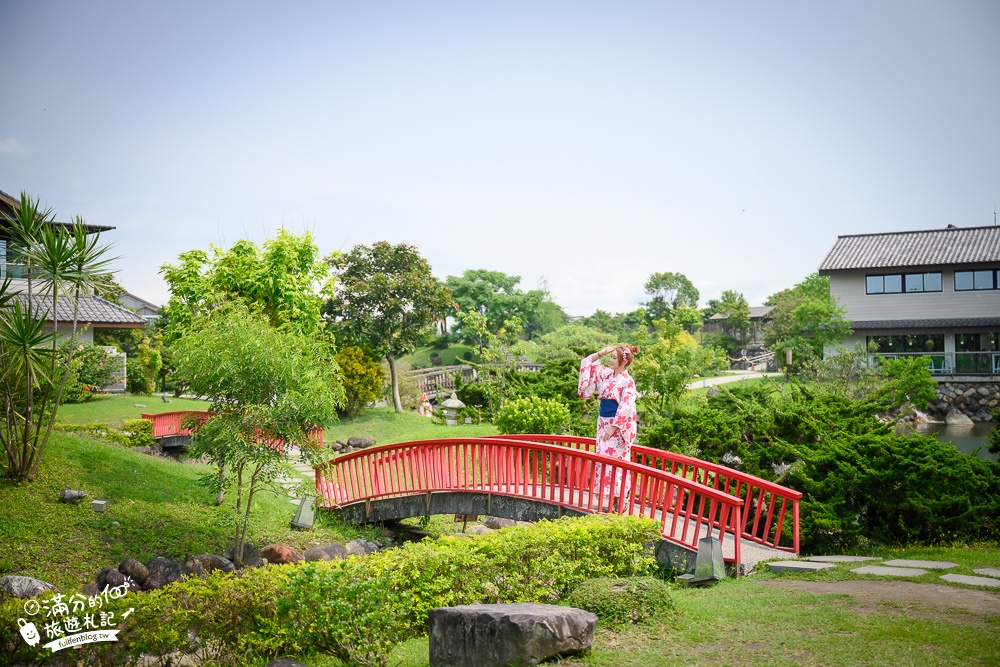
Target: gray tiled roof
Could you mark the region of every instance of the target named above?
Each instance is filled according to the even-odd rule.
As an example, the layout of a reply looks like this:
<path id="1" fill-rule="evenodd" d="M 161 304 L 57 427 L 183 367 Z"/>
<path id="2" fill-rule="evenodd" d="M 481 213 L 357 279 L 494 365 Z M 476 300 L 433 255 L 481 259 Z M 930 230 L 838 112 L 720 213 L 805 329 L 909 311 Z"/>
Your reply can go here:
<path id="1" fill-rule="evenodd" d="M 79 300 L 79 311 L 77 317 L 79 323 L 134 325 L 142 325 L 146 322 L 141 316 L 116 304 L 96 296 L 81 296 Z M 59 323 L 73 321 L 74 305 L 71 299 L 63 297 L 57 303 Z M 32 298 L 35 308 L 46 317 L 47 321 L 51 321 L 51 297 L 34 295 Z M 24 305 L 28 300 L 27 294 L 21 293 L 13 297 Z"/>
<path id="2" fill-rule="evenodd" d="M 939 328 L 982 327 L 1000 327 L 1000 317 L 985 317 L 981 318 L 924 319 L 912 320 L 853 321 L 850 326 L 855 330 L 892 329 L 907 329 L 918 328 L 922 329 Z"/>
<path id="3" fill-rule="evenodd" d="M 932 230 L 840 236 L 820 266 L 820 272 L 843 270 L 987 263 L 1000 263 L 1000 226 L 986 227 L 956 228 Z"/>

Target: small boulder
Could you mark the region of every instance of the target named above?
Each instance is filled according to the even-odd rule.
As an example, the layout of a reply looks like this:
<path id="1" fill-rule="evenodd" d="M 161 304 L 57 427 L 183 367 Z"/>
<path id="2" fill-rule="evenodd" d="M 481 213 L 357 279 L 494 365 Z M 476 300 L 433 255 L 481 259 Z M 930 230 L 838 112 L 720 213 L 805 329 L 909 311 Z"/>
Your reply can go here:
<path id="1" fill-rule="evenodd" d="M 38 596 L 47 591 L 59 591 L 57 587 L 47 582 L 29 577 L 14 575 L 9 575 L 0 578 L 0 590 L 14 597 L 25 599 Z"/>
<path id="2" fill-rule="evenodd" d="M 484 525 L 495 530 L 514 526 L 518 523 L 514 520 L 501 517 L 487 516 L 483 521 Z"/>
<path id="3" fill-rule="evenodd" d="M 592 613 L 571 607 L 534 603 L 466 605 L 431 609 L 429 617 L 429 650 L 431 667 L 501 667 L 509 665 L 535 665 L 548 658 L 563 654 L 575 654 L 591 648 L 598 618 Z"/>
<path id="4" fill-rule="evenodd" d="M 198 558 L 188 555 L 181 563 L 180 567 L 182 576 L 196 576 L 200 578 L 204 578 L 206 572 L 204 567 Z"/>
<path id="5" fill-rule="evenodd" d="M 280 565 L 296 563 L 302 560 L 302 556 L 298 551 L 291 547 L 277 544 L 272 544 L 266 546 L 260 550 L 261 556 L 266 559 L 269 564 L 276 564 Z"/>
<path id="6" fill-rule="evenodd" d="M 484 535 L 489 533 L 494 532 L 494 530 L 484 525 L 474 525 L 472 526 L 468 526 L 465 532 L 470 535 Z"/>
<path id="7" fill-rule="evenodd" d="M 90 582 L 82 586 L 81 592 L 84 596 L 91 597 L 99 595 L 101 592 L 95 583 Z"/>
<path id="8" fill-rule="evenodd" d="M 89 494 L 83 491 L 68 489 L 68 488 L 59 492 L 59 497 L 61 502 L 65 503 L 78 504 Z"/>
<path id="9" fill-rule="evenodd" d="M 181 568 L 179 563 L 168 558 L 157 557 L 144 564 L 149 573 L 146 581 L 143 585 L 143 590 L 151 590 L 161 588 L 180 579 L 181 575 Z"/>
<path id="10" fill-rule="evenodd" d="M 350 437 L 347 442 L 348 445 L 357 449 L 361 449 L 369 447 L 375 446 L 377 440 L 373 437 L 368 436 L 364 437 Z"/>
<path id="11" fill-rule="evenodd" d="M 280 658 L 271 661 L 266 664 L 265 667 L 308 667 L 307 665 L 291 660 L 284 658 Z"/>
<path id="12" fill-rule="evenodd" d="M 101 592 L 107 589 L 114 589 L 123 586 L 126 582 L 126 577 L 119 570 L 110 568 L 104 568 L 96 575 L 95 580 L 97 587 Z"/>
<path id="13" fill-rule="evenodd" d="M 344 546 L 340 544 L 328 544 L 326 545 L 312 547 L 304 551 L 303 556 L 307 562 L 312 562 L 326 560 L 345 560 L 348 554 Z"/>
<path id="14" fill-rule="evenodd" d="M 230 560 L 221 556 L 210 554 L 201 554 L 195 557 L 201 564 L 205 572 L 208 573 L 217 570 L 230 573 L 235 572 L 235 567 Z"/>
<path id="15" fill-rule="evenodd" d="M 344 546 L 348 555 L 355 555 L 364 556 L 379 550 L 379 544 L 359 538 L 349 542 Z"/>
<path id="16" fill-rule="evenodd" d="M 265 563 L 260 551 L 251 542 L 245 542 L 243 551 L 242 567 L 262 567 Z M 224 557 L 229 560 L 235 565 L 234 548 L 230 547 L 224 554 Z"/>
<path id="17" fill-rule="evenodd" d="M 122 574 L 130 578 L 140 586 L 144 585 L 150 573 L 143 564 L 134 558 L 128 557 L 119 564 L 117 569 Z"/>
<path id="18" fill-rule="evenodd" d="M 972 426 L 973 422 L 966 414 L 959 410 L 952 408 L 947 414 L 945 420 L 948 425 L 959 426 Z"/>

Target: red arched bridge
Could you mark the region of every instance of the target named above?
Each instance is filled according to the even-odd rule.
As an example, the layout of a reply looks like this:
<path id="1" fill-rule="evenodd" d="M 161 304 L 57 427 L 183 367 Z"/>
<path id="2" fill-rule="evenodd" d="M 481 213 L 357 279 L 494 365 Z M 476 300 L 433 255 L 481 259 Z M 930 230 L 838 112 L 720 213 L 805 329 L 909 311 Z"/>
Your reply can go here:
<path id="1" fill-rule="evenodd" d="M 480 438 L 453 438 L 399 443 L 360 450 L 316 466 L 316 485 L 323 507 L 329 508 L 349 523 L 364 523 L 435 514 L 484 514 L 530 520 L 607 511 L 609 505 L 622 514 L 652 518 L 659 522 L 664 542 L 687 553 L 696 551 L 699 539 L 710 535 L 720 539 L 726 561 L 747 566 L 765 559 L 799 554 L 799 504 L 801 493 L 732 469 L 670 452 L 634 445 L 630 462 L 595 454 L 595 439 L 569 436 L 513 435 Z M 610 499 L 599 492 L 603 478 L 613 479 L 620 472 L 625 483 L 618 485 L 617 498 Z"/>

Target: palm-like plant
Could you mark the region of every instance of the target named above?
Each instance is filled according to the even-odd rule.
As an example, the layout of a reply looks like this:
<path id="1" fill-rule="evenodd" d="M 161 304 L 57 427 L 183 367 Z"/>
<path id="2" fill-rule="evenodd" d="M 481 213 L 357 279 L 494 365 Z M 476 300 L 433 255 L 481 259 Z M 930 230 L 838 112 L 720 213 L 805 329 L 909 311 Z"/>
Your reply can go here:
<path id="1" fill-rule="evenodd" d="M 27 281 L 27 300 L 25 305 L 12 300 L 19 292 L 12 290 L 9 278 L 0 285 L 0 390 L 4 400 L 5 415 L 0 434 L 7 458 L 8 474 L 20 481 L 28 481 L 34 478 L 52 429 L 69 372 L 74 346 L 66 357 L 58 353 L 58 307 L 61 299 L 70 299 L 73 304 L 71 340 L 76 338 L 80 295 L 92 290 L 101 275 L 106 275 L 113 258 L 105 257 L 109 247 L 99 243 L 99 234 L 90 235 L 82 219 L 77 217 L 69 228 L 53 225 L 51 210 L 42 211 L 37 202 L 22 192 L 20 209 L 7 222 L 12 239 L 20 248 Z M 34 302 L 35 288 L 51 302 L 51 311 L 44 310 Z M 45 332 L 45 319 L 53 320 L 53 331 Z"/>

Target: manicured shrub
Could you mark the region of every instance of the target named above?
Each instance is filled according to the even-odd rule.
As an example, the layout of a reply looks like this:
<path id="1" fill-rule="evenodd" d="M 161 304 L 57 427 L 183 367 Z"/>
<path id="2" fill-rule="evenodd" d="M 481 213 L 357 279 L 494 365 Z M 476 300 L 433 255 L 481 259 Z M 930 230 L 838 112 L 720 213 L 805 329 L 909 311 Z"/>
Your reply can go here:
<path id="1" fill-rule="evenodd" d="M 375 402 L 383 394 L 385 382 L 385 374 L 381 364 L 371 352 L 359 347 L 346 347 L 341 349 L 336 353 L 335 358 L 341 370 L 346 397 L 347 401 L 342 414 L 350 418 L 354 418 L 367 406 Z"/>
<path id="2" fill-rule="evenodd" d="M 528 433 L 551 434 L 559 434 L 564 432 L 565 425 L 569 418 L 569 410 L 558 401 L 531 396 L 507 401 L 500 410 L 494 419 L 494 423 L 502 434 Z"/>
<path id="3" fill-rule="evenodd" d="M 196 664 L 224 667 L 265 663 L 270 658 L 321 653 L 335 656 L 348 665 L 386 665 L 390 651 L 399 642 L 425 633 L 429 610 L 438 606 L 483 602 L 556 601 L 592 577 L 624 577 L 651 572 L 655 562 L 648 546 L 659 536 L 657 523 L 647 519 L 599 515 L 514 527 L 472 539 L 449 538 L 407 545 L 361 558 L 241 570 L 238 577 L 214 571 L 203 579 L 190 578 L 154 591 L 135 593 L 102 604 L 101 611 L 115 614 L 118 642 L 86 645 L 84 652 L 63 651 L 53 654 L 27 646 L 20 636 L 17 619 L 23 617 L 22 601 L 13 600 L 0 605 L 0 665 L 8 655 L 14 665 L 75 665 L 78 659 L 93 665 L 128 665 L 144 655 L 162 665 L 177 664 L 185 657 Z"/>
<path id="4" fill-rule="evenodd" d="M 655 521 L 599 515 L 514 527 L 469 540 L 455 537 L 412 544 L 357 559 L 306 564 L 295 571 L 286 596 L 278 606 L 302 632 L 302 641 L 311 648 L 333 655 L 351 664 L 384 665 L 394 644 L 425 633 L 429 611 L 435 607 L 480 603 L 533 602 L 554 603 L 586 579 L 599 576 L 626 576 L 649 573 L 655 564 L 647 546 L 659 537 Z"/>
<path id="5" fill-rule="evenodd" d="M 152 446 L 156 443 L 153 434 L 153 426 L 152 422 L 146 419 L 132 419 L 128 420 L 124 420 L 121 432 L 127 437 L 128 441 L 127 446 L 131 447 L 148 446 Z"/>
<path id="6" fill-rule="evenodd" d="M 124 420 L 122 427 L 118 428 L 106 423 L 98 422 L 83 424 L 69 424 L 61 423 L 56 425 L 57 430 L 74 433 L 82 433 L 111 444 L 115 444 L 125 447 L 151 446 L 155 444 L 155 440 L 153 436 L 152 422 L 144 419 Z"/>
<path id="7" fill-rule="evenodd" d="M 579 608 L 596 614 L 601 622 L 612 628 L 654 620 L 661 619 L 673 609 L 673 601 L 670 595 L 670 587 L 662 580 L 647 576 L 645 577 L 618 578 L 598 577 L 583 582 L 564 598 L 563 603 L 568 606 Z"/>

